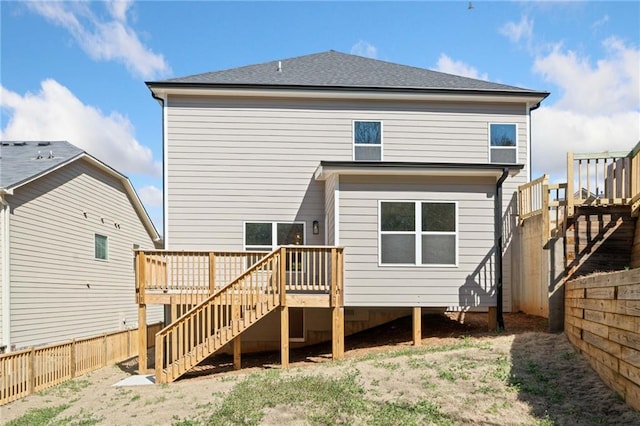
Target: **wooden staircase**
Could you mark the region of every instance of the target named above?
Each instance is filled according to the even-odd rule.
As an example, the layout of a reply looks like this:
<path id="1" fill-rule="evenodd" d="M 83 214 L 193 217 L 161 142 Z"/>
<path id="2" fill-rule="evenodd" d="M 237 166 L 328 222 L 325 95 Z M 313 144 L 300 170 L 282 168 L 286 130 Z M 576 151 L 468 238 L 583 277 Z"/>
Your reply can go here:
<path id="1" fill-rule="evenodd" d="M 156 334 L 155 372 L 157 383 L 167 383 L 175 380 L 235 339 L 239 338 L 240 334 L 283 303 L 282 298 L 286 296 L 285 284 L 287 272 L 283 249 L 276 249 L 230 282 Z"/>
<path id="2" fill-rule="evenodd" d="M 636 224 L 636 218 L 632 216 L 631 205 L 611 205 L 609 206 L 584 206 L 576 207 L 574 215 L 567 220 L 567 228 L 565 234 L 565 256 L 567 277 L 573 278 L 595 272 L 622 270 L 631 266 L 631 260 Z"/>

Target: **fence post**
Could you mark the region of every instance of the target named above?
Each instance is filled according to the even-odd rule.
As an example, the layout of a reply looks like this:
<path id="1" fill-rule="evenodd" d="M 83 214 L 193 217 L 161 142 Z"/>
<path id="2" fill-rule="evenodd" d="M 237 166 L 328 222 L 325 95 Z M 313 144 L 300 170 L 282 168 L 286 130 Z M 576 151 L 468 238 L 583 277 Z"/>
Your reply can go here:
<path id="1" fill-rule="evenodd" d="M 209 254 L 209 295 L 212 295 L 215 291 L 215 263 L 216 259 L 215 257 L 215 253 L 211 252 Z"/>
<path id="2" fill-rule="evenodd" d="M 107 356 L 108 352 L 107 345 L 107 334 L 106 332 L 103 336 L 103 367 L 105 367 L 108 365 L 107 362 Z"/>
<path id="3" fill-rule="evenodd" d="M 31 394 L 34 392 L 35 384 L 35 374 L 34 370 L 35 358 L 35 351 L 34 347 L 29 347 L 29 354 L 27 368 L 27 394 Z"/>
<path id="4" fill-rule="evenodd" d="M 75 338 L 71 340 L 70 353 L 70 372 L 71 378 L 75 378 L 76 372 L 76 340 Z"/>

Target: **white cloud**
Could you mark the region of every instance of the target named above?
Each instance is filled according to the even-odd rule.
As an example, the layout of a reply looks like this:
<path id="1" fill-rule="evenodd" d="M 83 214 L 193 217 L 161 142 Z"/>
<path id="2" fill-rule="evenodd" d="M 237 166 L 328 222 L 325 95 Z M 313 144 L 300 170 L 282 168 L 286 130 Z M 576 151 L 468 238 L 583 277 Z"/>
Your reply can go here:
<path id="1" fill-rule="evenodd" d="M 488 80 L 488 76 L 486 73 L 480 74 L 477 69 L 461 61 L 455 61 L 445 54 L 441 54 L 439 58 L 437 63 L 436 70 L 442 72 L 462 76 L 471 78 L 484 80 Z"/>
<path id="2" fill-rule="evenodd" d="M 106 115 L 95 107 L 83 104 L 69 89 L 54 80 L 49 79 L 42 82 L 40 92 L 35 94 L 27 93 L 23 96 L 0 86 L 0 108 L 11 112 L 7 125 L 0 133 L 0 138 L 8 140 L 66 140 L 113 167 L 123 173 L 140 173 L 155 176 L 161 176 L 161 163 L 154 162 L 152 151 L 138 142 L 135 137 L 133 125 L 128 118 L 116 112 Z"/>
<path id="3" fill-rule="evenodd" d="M 138 193 L 142 201 L 146 206 L 153 207 L 162 207 L 163 203 L 163 194 L 162 190 L 152 185 L 148 185 L 139 189 Z"/>
<path id="4" fill-rule="evenodd" d="M 602 18 L 594 22 L 591 26 L 592 29 L 595 29 L 601 26 L 602 26 L 608 22 L 609 22 L 609 17 L 606 13 Z"/>
<path id="5" fill-rule="evenodd" d="M 562 92 L 560 99 L 556 104 L 558 108 L 570 110 L 586 114 L 612 114 L 640 108 L 640 50 L 635 47 L 625 45 L 621 40 L 612 37 L 602 41 L 607 57 L 598 60 L 593 65 L 588 57 L 580 57 L 576 52 L 569 50 L 563 50 L 561 45 L 555 46 L 549 55 L 535 59 L 533 70 L 542 75 L 544 79 L 559 86 Z"/>
<path id="6" fill-rule="evenodd" d="M 499 29 L 500 33 L 505 36 L 512 42 L 517 43 L 524 40 L 527 44 L 531 41 L 533 34 L 534 21 L 530 19 L 523 15 L 519 23 L 512 22 L 508 22 Z"/>
<path id="7" fill-rule="evenodd" d="M 365 41 L 361 40 L 352 46 L 351 50 L 351 54 L 372 58 L 377 58 L 377 48 L 373 45 Z"/>
<path id="8" fill-rule="evenodd" d="M 69 2 L 55 1 L 39 2 L 31 1 L 26 3 L 31 10 L 53 23 L 66 29 L 86 54 L 96 61 L 116 61 L 124 64 L 130 73 L 138 77 L 149 79 L 168 74 L 171 70 L 163 55 L 155 53 L 141 42 L 136 32 L 128 23 L 127 14 L 131 6 L 131 1 L 98 2 L 94 4 L 104 4 L 109 16 L 105 20 L 97 16 L 91 9 L 91 4 L 87 2 Z"/>
<path id="9" fill-rule="evenodd" d="M 630 151 L 640 139 L 640 111 L 629 111 L 612 114 L 585 115 L 575 111 L 559 108 L 555 106 L 543 106 L 532 113 L 532 146 L 533 178 L 546 173 L 551 174 L 554 180 L 566 181 L 566 155 L 568 151 L 582 153 L 612 151 Z"/>

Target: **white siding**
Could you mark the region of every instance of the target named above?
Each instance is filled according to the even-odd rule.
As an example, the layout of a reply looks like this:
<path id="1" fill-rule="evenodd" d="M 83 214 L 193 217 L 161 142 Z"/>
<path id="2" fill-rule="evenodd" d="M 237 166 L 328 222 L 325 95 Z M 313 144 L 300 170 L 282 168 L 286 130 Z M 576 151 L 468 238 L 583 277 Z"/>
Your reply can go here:
<path id="1" fill-rule="evenodd" d="M 345 247 L 345 306 L 495 306 L 495 268 L 493 208 L 495 184 L 491 178 L 455 178 L 433 177 L 408 178 L 388 177 L 342 177 L 340 189 L 340 216 L 341 242 Z M 378 200 L 455 201 L 458 205 L 458 267 L 399 266 L 378 266 Z"/>
<path id="2" fill-rule="evenodd" d="M 327 229 L 327 235 L 331 235 L 332 195 L 325 192 L 335 184 L 313 181 L 313 173 L 321 161 L 353 161 L 352 120 L 379 120 L 383 122 L 384 161 L 489 163 L 489 123 L 515 123 L 518 127 L 518 161 L 526 167 L 516 177 L 506 180 L 504 194 L 505 216 L 507 222 L 515 220 L 507 208 L 518 185 L 527 181 L 529 124 L 523 104 L 498 104 L 427 102 L 377 101 L 255 99 L 170 96 L 167 103 L 167 230 L 168 249 L 242 249 L 243 221 L 306 221 L 307 244 L 334 243 L 332 236 L 326 242 L 322 231 L 319 236 L 311 235 L 311 222 L 318 219 Z M 511 248 L 513 241 L 509 234 L 505 239 L 504 310 L 510 310 L 510 277 L 518 275 L 512 268 Z M 493 234 L 483 236 L 493 245 Z M 349 229 L 340 227 L 341 235 Z M 340 240 L 339 244 L 347 246 L 346 241 Z"/>
<path id="3" fill-rule="evenodd" d="M 15 195 L 7 198 L 12 207 L 10 244 L 11 248 L 11 343 L 19 347 L 57 342 L 137 326 L 137 307 L 135 299 L 133 244 L 139 244 L 141 248 L 153 249 L 153 242 L 144 228 L 121 183 L 116 179 L 83 161 L 77 161 L 15 190 Z M 108 236 L 108 261 L 94 259 L 94 233 Z M 162 320 L 162 307 L 151 307 L 148 311 L 148 322 Z"/>

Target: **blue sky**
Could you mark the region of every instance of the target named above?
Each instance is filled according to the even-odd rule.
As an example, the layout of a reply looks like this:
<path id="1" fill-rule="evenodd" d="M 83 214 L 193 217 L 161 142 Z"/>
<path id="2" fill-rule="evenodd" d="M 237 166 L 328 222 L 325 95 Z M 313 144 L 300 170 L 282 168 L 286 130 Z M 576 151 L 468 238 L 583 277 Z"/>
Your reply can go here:
<path id="1" fill-rule="evenodd" d="M 591 152 L 631 149 L 640 139 L 640 2 L 483 2 L 445 2 L 215 2 L 211 1 L 25 2 L 1 1 L 0 6 L 0 138 L 8 140 L 68 140 L 130 177 L 158 229 L 162 232 L 162 160 L 161 109 L 143 82 L 176 77 L 332 50 L 549 92 L 553 93 L 532 116 L 533 178 L 545 172 L 557 180 L 563 180 L 566 151 Z"/>

